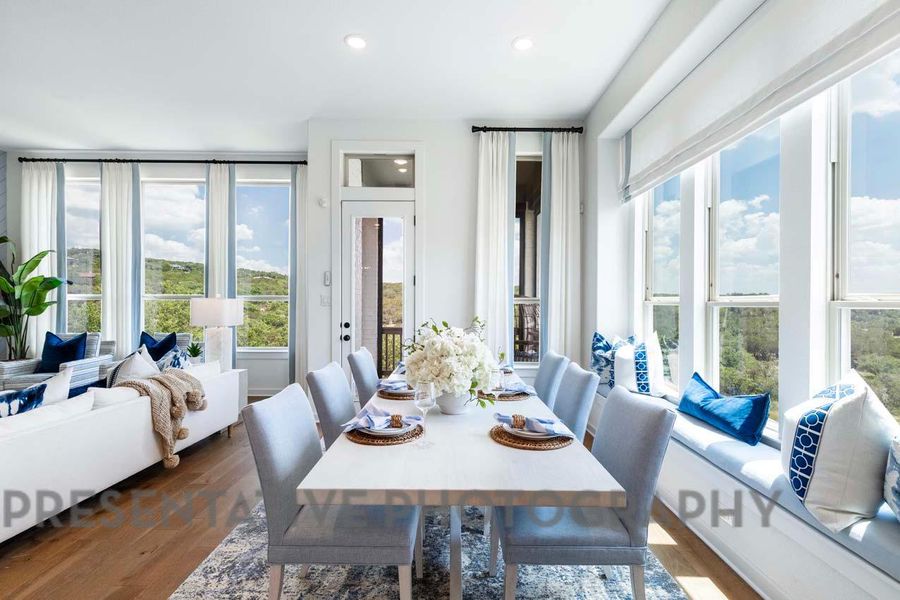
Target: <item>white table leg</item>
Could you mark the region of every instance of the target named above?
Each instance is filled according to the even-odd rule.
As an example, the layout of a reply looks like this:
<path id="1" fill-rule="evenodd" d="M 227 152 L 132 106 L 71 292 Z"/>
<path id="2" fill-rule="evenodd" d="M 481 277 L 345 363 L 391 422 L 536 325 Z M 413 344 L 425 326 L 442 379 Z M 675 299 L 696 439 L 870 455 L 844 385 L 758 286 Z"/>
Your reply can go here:
<path id="1" fill-rule="evenodd" d="M 461 507 L 457 506 L 450 506 L 450 600 L 461 600 L 462 596 L 462 561 L 461 538 Z"/>

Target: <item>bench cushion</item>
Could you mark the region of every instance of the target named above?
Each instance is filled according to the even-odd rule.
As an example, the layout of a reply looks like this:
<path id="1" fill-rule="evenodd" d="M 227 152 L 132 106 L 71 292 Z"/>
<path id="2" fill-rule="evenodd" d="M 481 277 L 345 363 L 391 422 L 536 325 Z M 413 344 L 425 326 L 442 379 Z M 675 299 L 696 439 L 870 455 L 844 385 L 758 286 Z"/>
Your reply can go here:
<path id="1" fill-rule="evenodd" d="M 846 529 L 833 533 L 819 523 L 805 507 L 796 495 L 782 469 L 780 451 L 765 444 L 750 446 L 738 441 L 700 421 L 684 414 L 679 413 L 672 436 L 675 441 L 695 452 L 708 461 L 749 487 L 769 498 L 775 499 L 778 505 L 895 579 L 900 580 L 900 525 L 887 504 L 883 504 L 874 518 L 860 521 Z M 669 403 L 664 399 L 641 396 L 646 399 L 660 403 Z"/>

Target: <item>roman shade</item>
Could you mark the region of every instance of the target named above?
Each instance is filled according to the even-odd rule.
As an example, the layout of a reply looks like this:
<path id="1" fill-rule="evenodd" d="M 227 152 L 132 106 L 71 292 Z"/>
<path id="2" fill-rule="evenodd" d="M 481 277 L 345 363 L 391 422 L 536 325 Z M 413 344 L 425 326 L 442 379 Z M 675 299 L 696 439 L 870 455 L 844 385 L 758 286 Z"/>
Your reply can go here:
<path id="1" fill-rule="evenodd" d="M 768 0 L 755 11 L 675 88 L 635 125 L 622 140 L 622 196 L 626 200 L 649 189 L 774 119 L 860 69 L 900 47 L 900 0 Z"/>

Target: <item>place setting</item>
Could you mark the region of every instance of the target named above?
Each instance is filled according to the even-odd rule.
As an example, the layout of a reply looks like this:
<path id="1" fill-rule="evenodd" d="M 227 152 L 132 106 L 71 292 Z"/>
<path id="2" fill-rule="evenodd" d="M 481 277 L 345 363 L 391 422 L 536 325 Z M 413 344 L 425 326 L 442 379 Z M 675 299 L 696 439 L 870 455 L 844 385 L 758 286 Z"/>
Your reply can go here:
<path id="1" fill-rule="evenodd" d="M 366 406 L 361 409 L 353 419 L 343 424 L 343 431 L 347 438 L 356 443 L 365 445 L 382 446 L 404 444 L 418 439 L 424 435 L 424 418 L 416 415 L 407 415 L 393 414 L 389 411 L 373 406 Z"/>
<path id="2" fill-rule="evenodd" d="M 534 387 L 523 382 L 515 375 L 511 368 L 503 368 L 492 370 L 490 385 L 487 390 L 478 391 L 478 397 L 485 400 L 492 400 L 495 402 L 505 402 L 526 400 L 530 397 L 538 395 Z"/>
<path id="3" fill-rule="evenodd" d="M 549 418 L 527 417 L 520 414 L 507 415 L 500 413 L 494 413 L 494 419 L 499 423 L 490 429 L 489 434 L 492 440 L 502 445 L 518 449 L 529 450 L 552 450 L 567 447 L 575 440 L 575 434 L 560 420 Z"/>

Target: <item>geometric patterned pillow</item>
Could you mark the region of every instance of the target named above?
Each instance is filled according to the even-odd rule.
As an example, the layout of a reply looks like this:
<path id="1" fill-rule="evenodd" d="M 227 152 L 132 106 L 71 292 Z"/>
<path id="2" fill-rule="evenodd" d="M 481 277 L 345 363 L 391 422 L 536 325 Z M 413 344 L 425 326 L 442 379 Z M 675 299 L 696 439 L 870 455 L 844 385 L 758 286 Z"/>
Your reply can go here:
<path id="1" fill-rule="evenodd" d="M 812 399 L 785 411 L 782 433 L 782 466 L 794 492 L 811 514 L 829 530 L 836 532 L 846 528 L 860 520 L 873 517 L 884 500 L 885 474 L 891 439 L 897 432 L 897 423 L 872 390 L 855 370 L 851 370 L 841 381 L 820 391 Z"/>
<path id="2" fill-rule="evenodd" d="M 658 397 L 664 397 L 668 390 L 665 380 L 662 354 L 657 334 L 653 332 L 646 340 L 635 340 L 630 337 L 631 341 L 618 348 L 615 355 L 615 364 L 616 384 L 620 385 L 633 392 Z"/>
<path id="3" fill-rule="evenodd" d="M 891 443 L 891 449 L 889 454 L 884 486 L 884 497 L 890 507 L 900 522 L 900 436 L 895 436 Z"/>
<path id="4" fill-rule="evenodd" d="M 600 389 L 606 387 L 610 390 L 615 387 L 615 356 L 617 351 L 622 347 L 634 341 L 634 336 L 630 336 L 626 341 L 614 335 L 611 341 L 598 332 L 593 333 L 591 353 L 591 368 L 600 376 Z"/>

